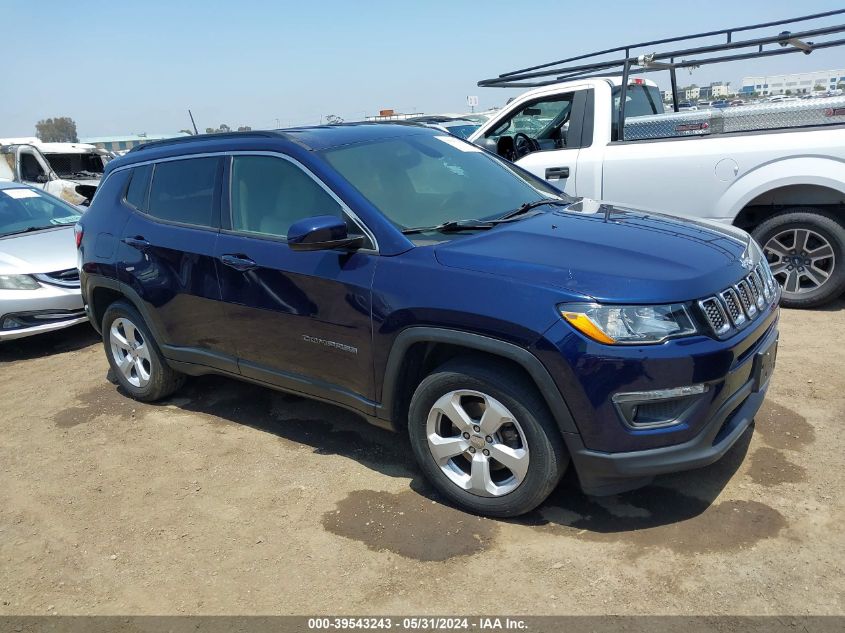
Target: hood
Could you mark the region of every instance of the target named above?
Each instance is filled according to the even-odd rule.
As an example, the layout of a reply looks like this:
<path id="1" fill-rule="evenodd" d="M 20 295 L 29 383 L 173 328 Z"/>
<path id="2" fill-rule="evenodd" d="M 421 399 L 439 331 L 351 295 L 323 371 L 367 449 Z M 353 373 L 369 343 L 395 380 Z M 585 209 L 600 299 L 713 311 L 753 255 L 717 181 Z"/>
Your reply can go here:
<path id="1" fill-rule="evenodd" d="M 72 224 L 24 234 L 0 238 L 0 274 L 31 274 L 51 272 L 76 268 L 77 258 Z"/>
<path id="2" fill-rule="evenodd" d="M 748 234 L 731 227 L 718 227 L 707 223 L 654 213 L 638 211 L 582 200 L 563 209 L 538 215 L 435 247 L 436 259 L 445 266 L 508 277 L 526 282 L 559 288 L 577 297 L 587 297 L 603 302 L 638 303 L 659 303 L 698 299 L 723 289 L 748 273 L 748 262 L 742 258 L 750 241 Z"/>

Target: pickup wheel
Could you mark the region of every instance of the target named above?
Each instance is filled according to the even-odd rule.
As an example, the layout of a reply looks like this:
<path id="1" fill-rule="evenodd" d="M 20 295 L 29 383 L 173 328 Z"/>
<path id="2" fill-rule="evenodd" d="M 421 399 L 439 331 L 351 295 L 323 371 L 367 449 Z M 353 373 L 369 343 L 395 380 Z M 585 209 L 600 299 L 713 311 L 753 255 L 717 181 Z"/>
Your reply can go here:
<path id="1" fill-rule="evenodd" d="M 456 360 L 448 362 L 423 380 L 413 395 L 409 412 L 409 437 L 417 460 L 428 479 L 449 500 L 473 513 L 497 517 L 513 517 L 528 512 L 543 502 L 557 485 L 567 466 L 569 459 L 560 435 L 545 403 L 535 387 L 524 376 L 505 365 Z"/>
<path id="2" fill-rule="evenodd" d="M 183 384 L 185 376 L 168 366 L 147 326 L 135 308 L 124 301 L 119 301 L 112 304 L 106 309 L 102 323 L 103 341 L 108 361 L 119 384 L 132 398 L 146 402 L 157 401 L 172 394 Z"/>
<path id="3" fill-rule="evenodd" d="M 753 236 L 762 247 L 774 276 L 783 288 L 781 306 L 792 308 L 808 308 L 822 305 L 838 297 L 845 289 L 845 227 L 835 215 L 826 211 L 810 207 L 794 207 L 767 219 L 754 229 Z"/>

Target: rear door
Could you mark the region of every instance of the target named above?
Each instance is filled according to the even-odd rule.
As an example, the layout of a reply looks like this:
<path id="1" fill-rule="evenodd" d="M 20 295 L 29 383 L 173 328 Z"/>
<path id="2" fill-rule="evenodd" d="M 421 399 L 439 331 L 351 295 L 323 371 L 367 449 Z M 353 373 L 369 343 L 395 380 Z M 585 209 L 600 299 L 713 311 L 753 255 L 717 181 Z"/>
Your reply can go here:
<path id="1" fill-rule="evenodd" d="M 237 352 L 242 375 L 361 408 L 373 397 L 371 338 L 371 284 L 377 260 L 371 237 L 368 247 L 355 252 L 335 251 L 293 252 L 286 243 L 288 228 L 298 220 L 317 215 L 346 216 L 352 234 L 365 232 L 343 204 L 324 184 L 297 162 L 280 154 L 235 154 L 227 170 L 228 195 L 223 198 L 229 203 L 230 213 L 224 213 L 223 228 L 215 251 L 227 326 L 219 335 L 225 337 L 227 348 Z"/>
<path id="2" fill-rule="evenodd" d="M 227 357 L 220 338 L 222 312 L 214 256 L 219 227 L 221 185 L 223 159 L 219 157 L 197 157 L 163 161 L 134 168 L 122 203 L 133 210 L 122 232 L 118 257 L 118 273 L 120 278 L 141 300 L 144 316 L 156 334 L 165 356 L 189 362 L 198 362 L 237 372 L 235 357 Z"/>

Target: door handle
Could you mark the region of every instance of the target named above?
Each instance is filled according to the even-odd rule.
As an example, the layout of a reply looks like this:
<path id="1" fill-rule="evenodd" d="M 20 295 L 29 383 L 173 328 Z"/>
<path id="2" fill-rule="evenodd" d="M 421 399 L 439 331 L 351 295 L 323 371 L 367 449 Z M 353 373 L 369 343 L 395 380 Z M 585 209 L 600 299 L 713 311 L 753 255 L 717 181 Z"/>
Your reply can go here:
<path id="1" fill-rule="evenodd" d="M 145 239 L 141 236 L 136 236 L 134 237 L 129 237 L 122 239 L 122 242 L 126 244 L 139 250 L 144 251 L 151 247 L 151 243 Z"/>
<path id="2" fill-rule="evenodd" d="M 255 269 L 259 266 L 255 262 L 247 257 L 240 255 L 225 254 L 220 257 L 223 264 L 241 272 L 244 272 Z"/>
<path id="3" fill-rule="evenodd" d="M 545 179 L 565 179 L 569 177 L 569 167 L 552 167 L 545 170 Z"/>

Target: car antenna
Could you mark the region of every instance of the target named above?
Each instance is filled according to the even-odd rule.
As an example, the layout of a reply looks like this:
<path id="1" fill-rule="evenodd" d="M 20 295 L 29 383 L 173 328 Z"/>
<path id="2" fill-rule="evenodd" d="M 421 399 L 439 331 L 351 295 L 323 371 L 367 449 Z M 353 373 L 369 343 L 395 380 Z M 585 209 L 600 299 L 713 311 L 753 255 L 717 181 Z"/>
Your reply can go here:
<path id="1" fill-rule="evenodd" d="M 194 130 L 194 134 L 198 136 L 198 131 L 192 114 L 190 109 L 188 109 L 189 116 Z"/>

